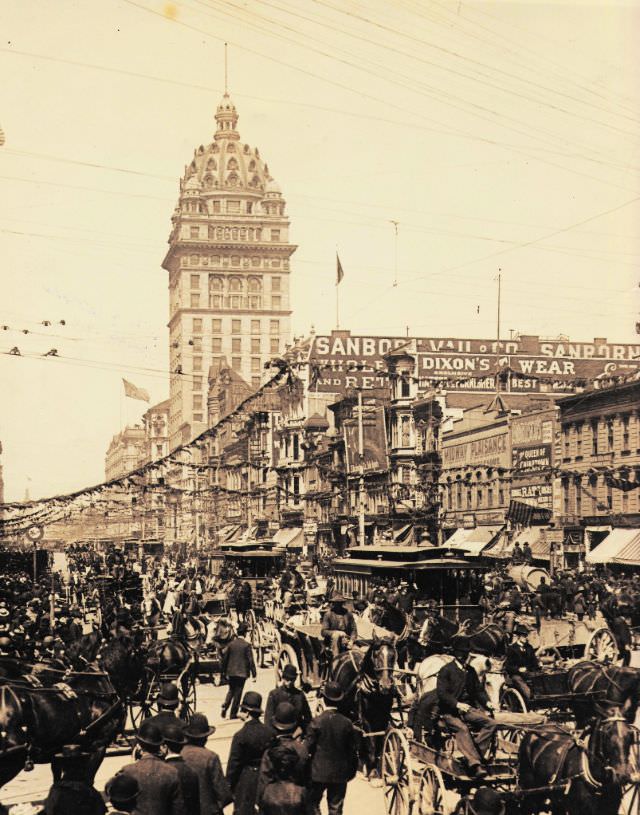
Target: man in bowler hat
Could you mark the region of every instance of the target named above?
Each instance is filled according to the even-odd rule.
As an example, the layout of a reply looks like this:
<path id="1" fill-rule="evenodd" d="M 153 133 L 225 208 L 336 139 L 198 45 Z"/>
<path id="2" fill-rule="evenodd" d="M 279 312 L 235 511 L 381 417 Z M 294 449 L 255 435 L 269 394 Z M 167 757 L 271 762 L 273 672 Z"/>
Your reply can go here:
<path id="1" fill-rule="evenodd" d="M 321 714 L 312 720 L 307 731 L 306 743 L 311 757 L 311 783 L 309 796 L 312 814 L 316 815 L 320 814 L 320 803 L 326 792 L 329 815 L 342 815 L 348 782 L 355 776 L 357 768 L 357 746 L 356 733 L 351 721 L 339 712 L 337 706 L 343 701 L 344 695 L 337 683 L 328 682 L 322 693 L 326 708 Z"/>
<path id="2" fill-rule="evenodd" d="M 251 645 L 244 637 L 248 629 L 247 624 L 241 623 L 238 627 L 238 636 L 232 640 L 226 648 L 223 654 L 221 669 L 222 675 L 227 678 L 229 689 L 222 708 L 222 717 L 226 716 L 227 711 L 230 707 L 230 719 L 238 718 L 238 711 L 245 683 L 249 676 L 256 678 L 257 673 Z"/>
<path id="3" fill-rule="evenodd" d="M 244 725 L 233 737 L 227 767 L 227 779 L 234 794 L 234 815 L 254 815 L 259 770 L 263 754 L 273 739 L 274 732 L 260 721 L 262 710 L 262 698 L 259 693 L 251 691 L 245 694 L 241 708 L 248 714 L 248 720 Z"/>
<path id="4" fill-rule="evenodd" d="M 204 714 L 195 713 L 183 731 L 187 742 L 181 751 L 181 756 L 185 763 L 189 767 L 196 773 L 198 780 L 200 811 L 200 815 L 221 815 L 222 811 L 232 800 L 232 794 L 224 775 L 218 754 L 206 747 L 207 740 L 215 731 L 215 727 L 210 727 L 207 718 Z"/>
<path id="5" fill-rule="evenodd" d="M 156 700 L 160 712 L 150 717 L 146 721 L 151 723 L 158 727 L 164 737 L 165 733 L 165 729 L 168 725 L 175 726 L 184 727 L 184 722 L 176 716 L 175 712 L 179 705 L 179 689 L 174 683 L 166 682 L 161 686 L 160 693 Z"/>
<path id="6" fill-rule="evenodd" d="M 298 725 L 304 732 L 312 718 L 309 705 L 303 691 L 294 685 L 299 673 L 293 664 L 287 664 L 284 668 L 282 674 L 283 681 L 280 686 L 270 691 L 266 703 L 264 720 L 267 726 L 271 726 L 274 713 L 278 705 L 283 702 L 288 702 L 295 708 Z"/>

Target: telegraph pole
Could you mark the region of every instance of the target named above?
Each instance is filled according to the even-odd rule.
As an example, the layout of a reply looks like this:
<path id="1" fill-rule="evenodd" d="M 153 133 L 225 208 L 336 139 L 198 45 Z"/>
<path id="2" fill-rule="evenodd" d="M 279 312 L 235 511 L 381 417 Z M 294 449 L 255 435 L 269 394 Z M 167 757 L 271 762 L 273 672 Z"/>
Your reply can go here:
<path id="1" fill-rule="evenodd" d="M 359 546 L 365 546 L 365 507 L 364 484 L 364 450 L 363 427 L 363 412 L 362 389 L 358 387 L 358 443 L 359 465 L 358 504 L 359 538 Z"/>

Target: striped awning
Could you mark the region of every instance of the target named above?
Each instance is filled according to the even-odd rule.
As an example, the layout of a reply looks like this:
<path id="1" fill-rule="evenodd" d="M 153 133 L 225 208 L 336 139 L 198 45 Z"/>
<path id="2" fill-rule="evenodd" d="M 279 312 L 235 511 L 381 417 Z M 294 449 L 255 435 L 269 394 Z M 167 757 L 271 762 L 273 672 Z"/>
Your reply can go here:
<path id="1" fill-rule="evenodd" d="M 640 544 L 640 529 L 614 528 L 606 538 L 586 555 L 586 561 L 590 563 L 633 563 L 629 558 L 637 557 L 638 548 Z M 625 559 L 621 560 L 624 554 Z"/>
<path id="2" fill-rule="evenodd" d="M 302 548 L 304 537 L 303 529 L 300 527 L 290 527 L 288 528 L 281 528 L 275 534 L 273 538 L 276 544 L 276 549 L 281 550 Z"/>
<path id="3" fill-rule="evenodd" d="M 502 526 L 479 526 L 472 529 L 457 529 L 451 537 L 444 544 L 444 548 L 449 549 L 457 549 L 473 555 L 479 555 L 489 544 L 493 542 L 502 529 Z"/>
<path id="4" fill-rule="evenodd" d="M 634 530 L 638 533 L 635 538 L 628 543 L 622 548 L 614 559 L 615 563 L 630 565 L 640 565 L 640 530 Z"/>

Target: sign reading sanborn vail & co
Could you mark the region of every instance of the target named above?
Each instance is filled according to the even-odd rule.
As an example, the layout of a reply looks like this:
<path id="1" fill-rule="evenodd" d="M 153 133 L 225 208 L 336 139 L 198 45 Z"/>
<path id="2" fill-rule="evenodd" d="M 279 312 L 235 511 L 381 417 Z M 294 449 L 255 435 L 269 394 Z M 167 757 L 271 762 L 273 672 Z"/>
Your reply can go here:
<path id="1" fill-rule="evenodd" d="M 381 389 L 388 387 L 384 355 L 401 346 L 415 343 L 417 377 L 425 383 L 440 381 L 447 390 L 467 392 L 493 392 L 496 388 L 496 373 L 507 366 L 517 373 L 510 377 L 509 388 L 510 392 L 572 392 L 579 380 L 589 380 L 602 375 L 624 375 L 640 368 L 640 345 L 607 343 L 604 339 L 588 343 L 559 340 L 547 341 L 534 336 L 526 336 L 498 343 L 494 340 L 441 338 L 358 337 L 346 332 L 335 332 L 329 336 L 315 336 L 309 357 L 318 369 L 317 387 L 320 391 L 341 393 L 350 388 Z"/>

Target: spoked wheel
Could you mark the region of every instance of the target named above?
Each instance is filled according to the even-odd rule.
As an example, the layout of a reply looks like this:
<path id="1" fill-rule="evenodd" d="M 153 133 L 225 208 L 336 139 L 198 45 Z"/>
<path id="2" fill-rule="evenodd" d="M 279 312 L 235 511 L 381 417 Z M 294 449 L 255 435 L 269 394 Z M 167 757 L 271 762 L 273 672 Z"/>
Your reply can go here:
<path id="1" fill-rule="evenodd" d="M 527 713 L 528 710 L 526 701 L 521 693 L 516 688 L 512 687 L 503 686 L 500 695 L 500 705 L 502 710 L 517 713 Z"/>
<path id="2" fill-rule="evenodd" d="M 256 625 L 250 629 L 249 636 L 250 642 L 252 646 L 258 667 L 265 668 L 265 650 L 262 633 L 260 625 Z"/>
<path id="3" fill-rule="evenodd" d="M 619 811 L 620 815 L 640 815 L 640 786 L 633 784 L 623 788 L 623 795 Z"/>
<path id="4" fill-rule="evenodd" d="M 251 608 L 246 611 L 244 617 L 244 621 L 251 631 L 256 627 L 256 617 L 254 609 Z"/>
<path id="5" fill-rule="evenodd" d="M 196 683 L 195 676 L 190 676 L 182 690 L 182 696 L 180 708 L 180 718 L 188 722 L 196 711 L 197 698 Z"/>
<path id="6" fill-rule="evenodd" d="M 151 715 L 151 708 L 146 704 L 146 700 L 142 702 L 138 702 L 137 700 L 129 700 L 128 707 L 129 721 L 134 732 L 137 732 L 142 722 Z"/>
<path id="7" fill-rule="evenodd" d="M 588 660 L 610 663 L 618 662 L 620 658 L 619 650 L 617 644 L 613 635 L 609 629 L 602 627 L 593 632 L 585 647 L 584 657 Z"/>
<path id="8" fill-rule="evenodd" d="M 401 731 L 394 729 L 388 732 L 385 738 L 381 758 L 382 780 L 384 785 L 385 807 L 388 815 L 409 815 L 411 809 L 412 799 L 413 768 L 409 745 L 407 739 Z"/>
<path id="9" fill-rule="evenodd" d="M 298 678 L 297 682 L 300 682 L 300 667 L 298 658 L 293 648 L 290 645 L 286 644 L 282 646 L 279 652 L 276 668 L 277 681 L 279 685 L 283 680 L 283 672 L 286 665 L 293 665 L 298 672 Z"/>
<path id="10" fill-rule="evenodd" d="M 445 815 L 448 811 L 445 801 L 446 790 L 442 774 L 438 768 L 433 766 L 426 766 L 423 771 L 420 780 L 417 802 L 417 815 Z"/>

